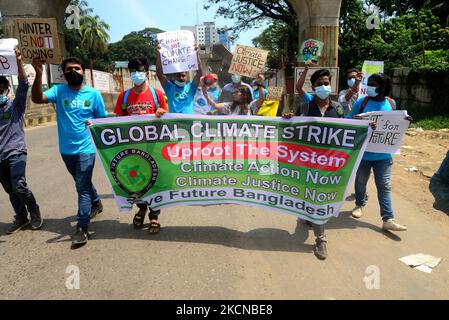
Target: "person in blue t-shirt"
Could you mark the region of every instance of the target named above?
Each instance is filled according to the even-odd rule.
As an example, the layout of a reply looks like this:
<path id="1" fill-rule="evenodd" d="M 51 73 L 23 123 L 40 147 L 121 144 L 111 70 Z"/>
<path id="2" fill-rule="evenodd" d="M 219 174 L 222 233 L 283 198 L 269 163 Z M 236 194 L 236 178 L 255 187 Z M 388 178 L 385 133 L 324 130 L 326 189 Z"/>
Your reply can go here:
<path id="1" fill-rule="evenodd" d="M 407 227 L 396 222 L 393 212 L 392 204 L 391 183 L 391 172 L 393 164 L 393 159 L 391 154 L 386 154 L 365 152 L 356 176 L 355 188 L 356 196 L 356 206 L 352 213 L 353 218 L 361 218 L 365 210 L 366 202 L 366 191 L 371 172 L 373 169 L 378 194 L 378 198 L 383 222 L 383 229 L 389 231 L 406 231 Z M 392 87 L 391 82 L 391 78 L 384 74 L 374 74 L 368 80 L 368 90 L 367 88 L 368 97 L 358 99 L 353 108 L 353 112 L 348 116 L 351 118 L 359 118 L 356 116 L 367 112 L 384 111 L 394 111 L 396 108 L 396 102 L 389 97 Z"/>
<path id="2" fill-rule="evenodd" d="M 78 58 L 69 58 L 64 60 L 61 66 L 68 84 L 55 85 L 43 94 L 42 89 L 42 77 L 44 61 L 36 57 L 32 62 L 36 72 L 36 78 L 32 90 L 32 101 L 37 104 L 52 103 L 56 104 L 56 110 L 60 152 L 67 169 L 75 180 L 78 197 L 78 207 L 76 232 L 72 239 L 72 244 L 76 246 L 86 244 L 88 240 L 88 227 L 91 219 L 103 211 L 102 203 L 92 182 L 92 178 L 96 154 L 95 149 L 91 142 L 86 123 L 95 118 L 104 118 L 108 116 L 102 96 L 98 91 L 91 87 L 83 84 L 85 68 Z"/>
<path id="3" fill-rule="evenodd" d="M 192 82 L 187 82 L 187 73 L 185 72 L 176 73 L 174 82 L 169 80 L 164 74 L 161 59 L 161 52 L 162 46 L 158 43 L 156 57 L 157 55 L 156 70 L 157 76 L 165 92 L 168 99 L 169 109 L 169 113 L 182 114 L 194 114 L 194 105 L 195 99 L 202 75 L 202 69 L 198 51 L 199 49 L 198 45 L 195 45 L 195 50 L 198 57 L 198 64 L 199 68 Z"/>

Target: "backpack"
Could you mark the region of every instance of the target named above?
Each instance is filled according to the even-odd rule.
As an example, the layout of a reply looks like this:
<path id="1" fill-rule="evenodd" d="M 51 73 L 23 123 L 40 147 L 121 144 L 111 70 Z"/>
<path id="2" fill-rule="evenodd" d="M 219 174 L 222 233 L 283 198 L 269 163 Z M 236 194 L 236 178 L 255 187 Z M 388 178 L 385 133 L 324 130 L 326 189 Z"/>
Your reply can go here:
<path id="1" fill-rule="evenodd" d="M 152 87 L 150 87 L 150 89 L 154 102 L 155 100 L 156 106 L 156 111 L 160 106 L 160 105 L 155 89 Z M 126 105 L 130 94 L 132 89 L 128 89 L 125 93 L 123 101 L 122 108 L 124 110 L 126 110 Z"/>
<path id="2" fill-rule="evenodd" d="M 365 98 L 362 104 L 361 108 L 359 112 L 359 114 L 363 114 L 366 107 L 370 99 L 370 97 L 365 97 Z M 389 97 L 387 96 L 386 98 L 390 104 L 392 108 L 393 112 L 396 109 L 394 101 Z"/>

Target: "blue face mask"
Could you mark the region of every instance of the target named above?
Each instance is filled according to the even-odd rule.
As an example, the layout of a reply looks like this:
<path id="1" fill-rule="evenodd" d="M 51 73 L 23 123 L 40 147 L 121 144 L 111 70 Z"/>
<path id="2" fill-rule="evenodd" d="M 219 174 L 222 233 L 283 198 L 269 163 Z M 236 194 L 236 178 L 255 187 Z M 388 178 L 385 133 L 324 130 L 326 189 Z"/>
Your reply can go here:
<path id="1" fill-rule="evenodd" d="M 185 82 L 181 82 L 177 80 L 174 81 L 174 82 L 176 86 L 181 87 L 179 88 L 183 88 L 187 85 L 186 84 Z"/>
<path id="2" fill-rule="evenodd" d="M 5 105 L 8 101 L 8 97 L 5 95 L 0 95 L 0 105 Z"/>
<path id="3" fill-rule="evenodd" d="M 378 96 L 380 94 L 377 91 L 377 87 L 368 86 L 367 91 L 367 95 L 372 98 L 374 98 Z"/>
<path id="4" fill-rule="evenodd" d="M 131 74 L 131 78 L 132 82 L 138 86 L 142 85 L 146 80 L 147 79 L 146 74 L 145 72 L 132 72 Z"/>
<path id="5" fill-rule="evenodd" d="M 347 83 L 350 88 L 353 88 L 356 82 L 357 81 L 353 78 L 352 78 L 348 80 Z"/>
<path id="6" fill-rule="evenodd" d="M 332 90 L 331 86 L 321 86 L 316 88 L 316 94 L 321 100 L 325 100 L 329 97 L 332 92 Z"/>

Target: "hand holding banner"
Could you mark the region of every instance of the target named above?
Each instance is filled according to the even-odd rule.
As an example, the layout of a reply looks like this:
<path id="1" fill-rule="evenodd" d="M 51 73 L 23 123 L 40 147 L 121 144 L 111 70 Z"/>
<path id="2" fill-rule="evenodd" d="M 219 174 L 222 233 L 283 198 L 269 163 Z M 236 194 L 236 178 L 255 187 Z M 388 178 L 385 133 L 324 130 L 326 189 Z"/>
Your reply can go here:
<path id="1" fill-rule="evenodd" d="M 407 111 L 389 111 L 387 112 L 371 112 L 360 115 L 363 119 L 373 121 L 377 123 L 377 127 L 371 136 L 366 152 L 381 153 L 400 154 L 400 150 L 406 133 L 410 125 L 410 121 L 406 120 L 408 116 Z"/>
<path id="2" fill-rule="evenodd" d="M 157 38 L 162 48 L 160 51 L 163 70 L 164 74 L 170 74 L 182 72 L 194 71 L 199 69 L 198 64 L 199 62 L 197 57 L 197 53 L 195 49 L 195 38 L 193 32 L 185 30 L 178 31 L 168 32 L 158 34 Z"/>
<path id="3" fill-rule="evenodd" d="M 18 39 L 0 39 L 0 75 L 18 75 L 18 69 L 17 60 L 15 52 L 15 48 L 18 44 Z"/>

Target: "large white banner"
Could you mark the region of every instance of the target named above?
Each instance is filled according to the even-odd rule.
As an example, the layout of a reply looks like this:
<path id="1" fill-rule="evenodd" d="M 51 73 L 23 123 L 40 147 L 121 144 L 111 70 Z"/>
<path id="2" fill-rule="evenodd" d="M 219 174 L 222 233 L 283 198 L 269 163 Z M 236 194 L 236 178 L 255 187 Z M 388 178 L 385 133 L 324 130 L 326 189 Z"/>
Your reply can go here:
<path id="1" fill-rule="evenodd" d="M 17 61 L 14 49 L 18 44 L 18 39 L 0 39 L 0 75 L 18 75 L 18 70 Z"/>
<path id="2" fill-rule="evenodd" d="M 195 50 L 195 37 L 192 31 L 183 30 L 157 34 L 158 42 L 162 45 L 161 54 L 161 60 L 164 74 L 169 74 L 181 72 L 185 72 L 198 70 L 198 63 L 197 54 Z"/>
<path id="3" fill-rule="evenodd" d="M 406 133 L 410 125 L 410 121 L 405 119 L 408 115 L 406 111 L 391 111 L 387 112 L 371 112 L 359 115 L 364 119 L 373 121 L 377 123 L 377 128 L 373 133 L 371 137 L 366 151 L 376 153 L 381 153 L 400 154 L 400 150 Z"/>

